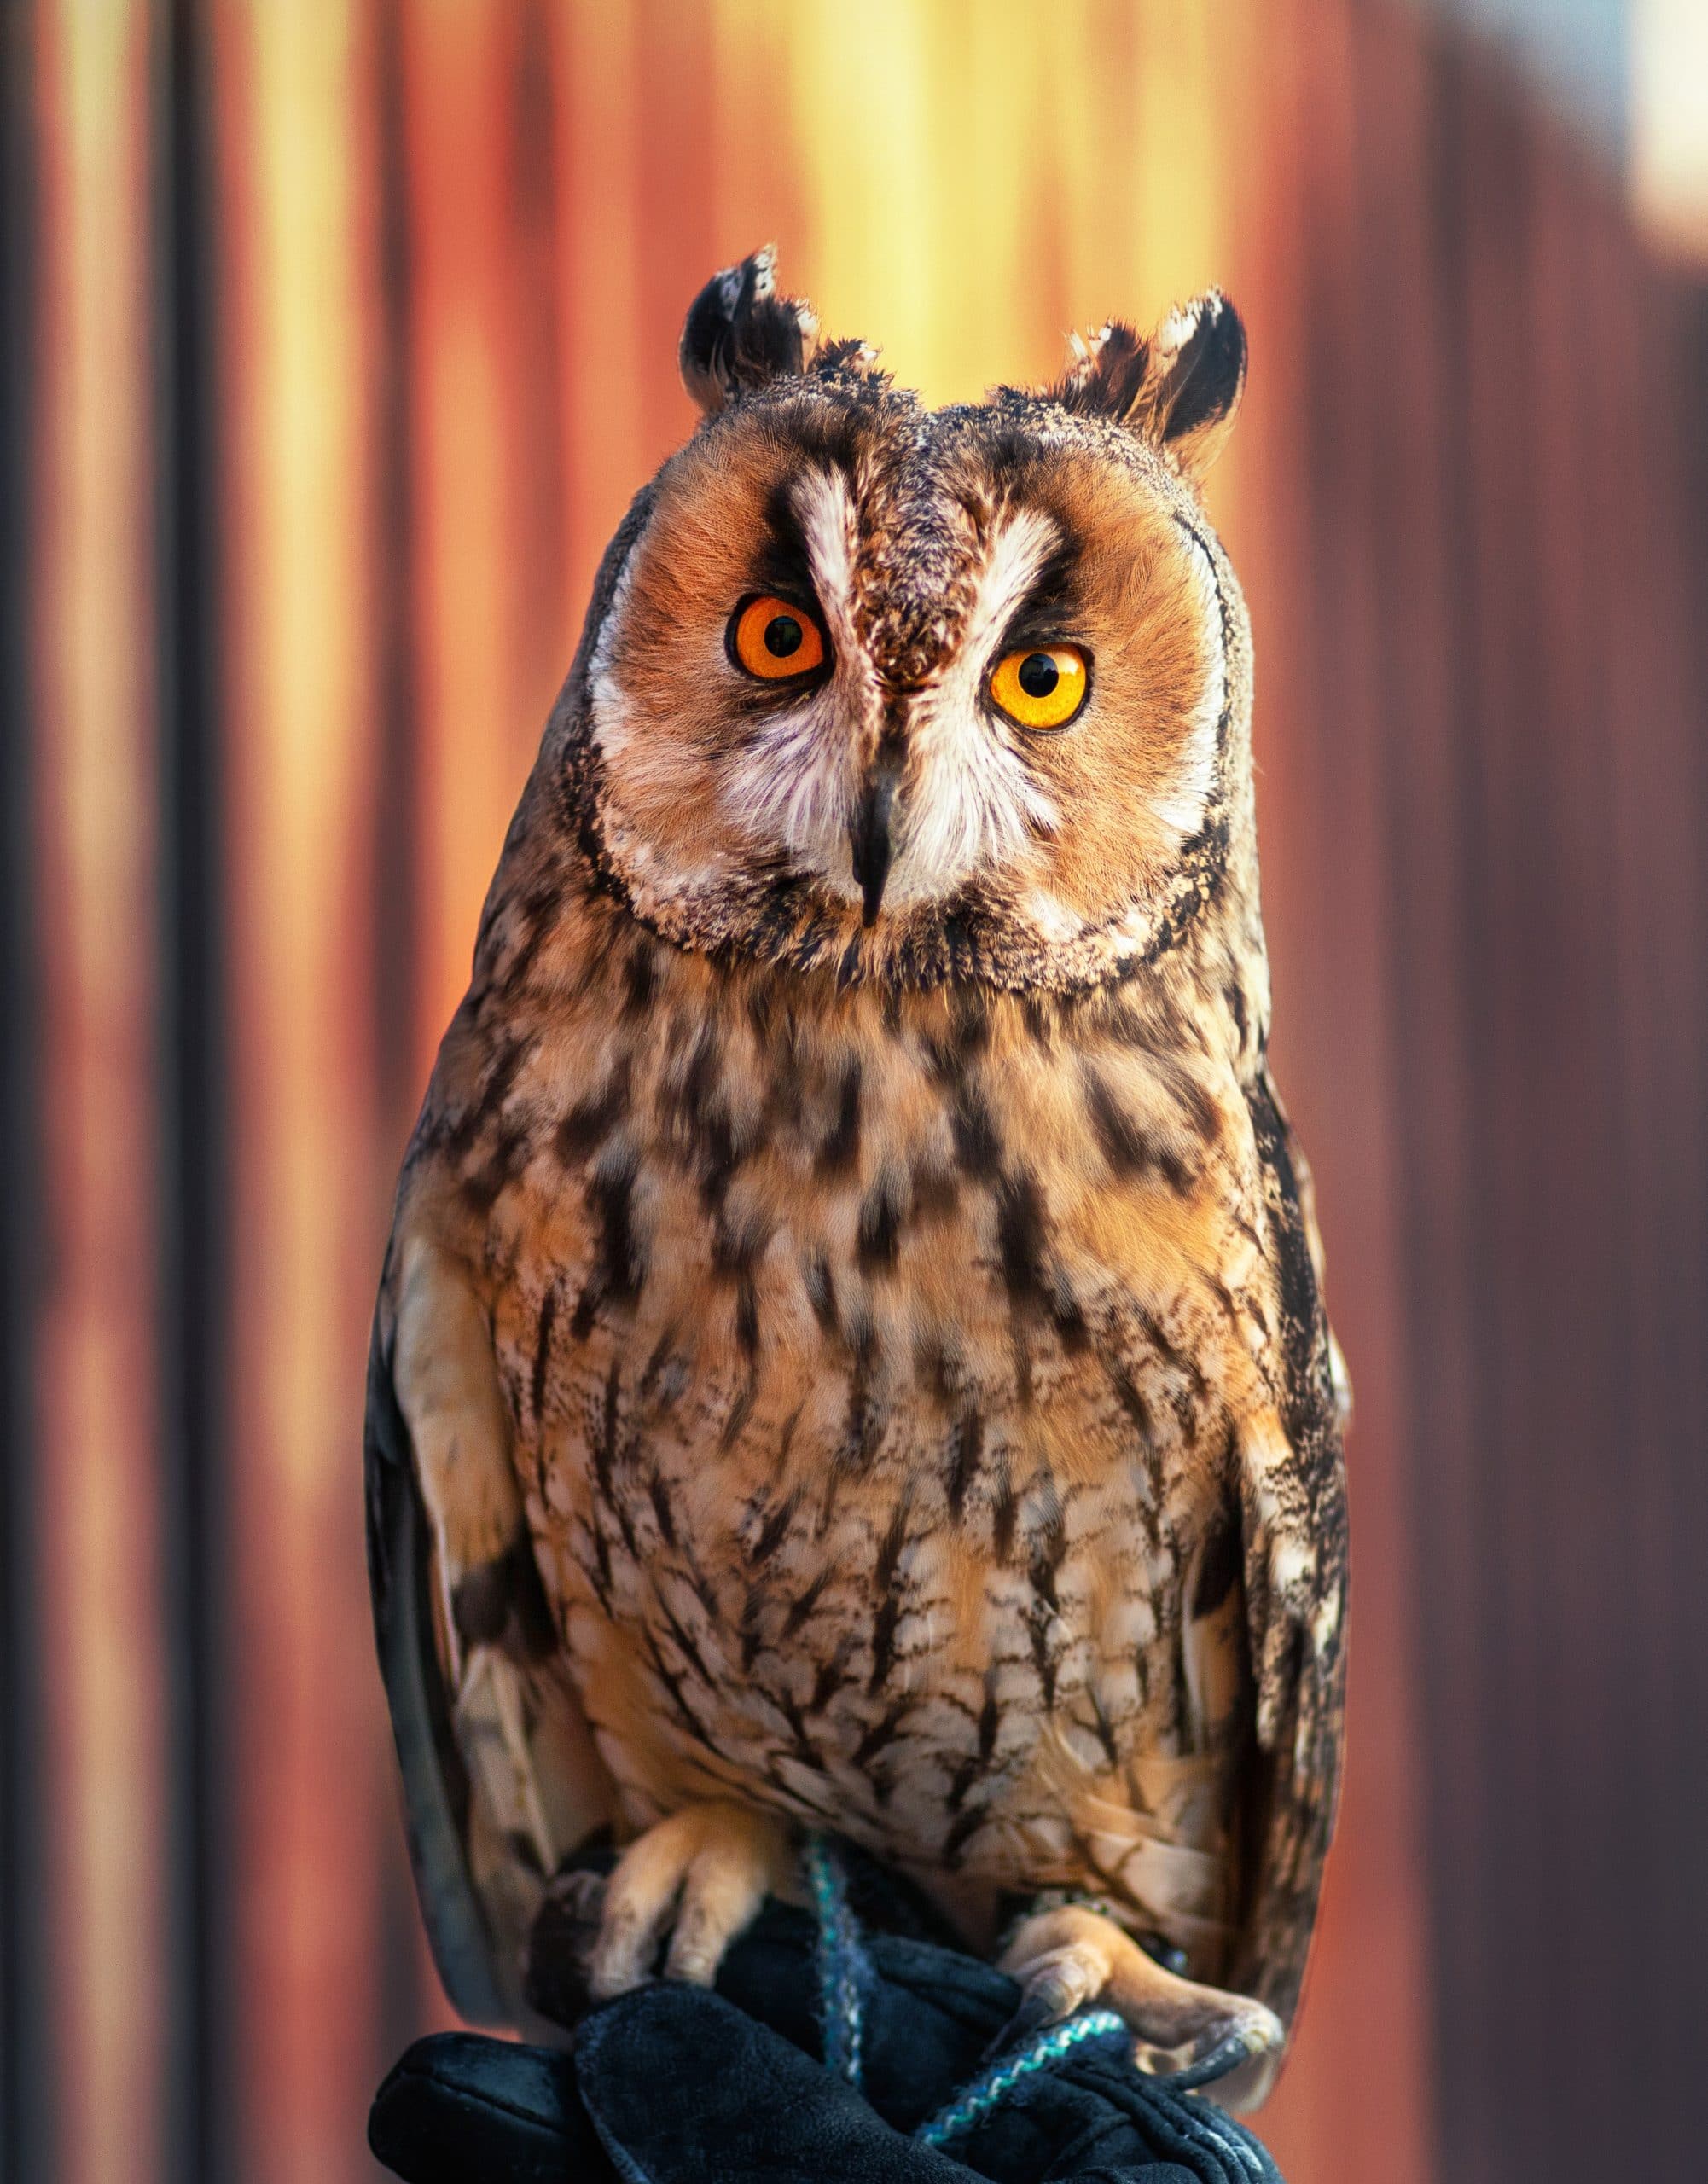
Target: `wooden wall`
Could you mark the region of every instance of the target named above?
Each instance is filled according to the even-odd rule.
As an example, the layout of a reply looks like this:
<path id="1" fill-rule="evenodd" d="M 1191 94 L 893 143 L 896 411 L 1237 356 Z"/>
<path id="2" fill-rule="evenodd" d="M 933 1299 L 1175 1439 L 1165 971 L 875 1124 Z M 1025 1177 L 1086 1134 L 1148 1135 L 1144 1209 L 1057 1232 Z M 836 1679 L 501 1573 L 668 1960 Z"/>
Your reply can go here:
<path id="1" fill-rule="evenodd" d="M 629 494 L 690 424 L 672 367 L 680 313 L 706 273 L 769 236 L 832 331 L 863 333 L 938 399 L 1052 369 L 1064 328 L 1226 285 L 1253 334 L 1248 408 L 1210 495 L 1251 596 L 1258 643 L 1260 791 L 1281 1077 L 1320 1176 L 1334 1310 L 1357 1383 L 1351 1763 L 1302 2037 L 1264 2126 L 1298 2184 L 1685 2175 L 1708 1892 L 1695 1840 L 1705 1785 L 1708 1015 L 1702 301 L 1647 260 L 1611 179 L 1480 52 L 1372 0 L 32 0 L 0 29 L 0 818 L 4 1422 L 0 2152 L 20 2184 L 321 2184 L 371 2174 L 361 2129 L 371 2086 L 406 2037 L 441 2017 L 409 1896 L 363 1578 L 357 1478 L 361 1365 L 392 1178 L 435 1041 L 462 986 L 480 894 L 577 629 L 593 562 Z"/>

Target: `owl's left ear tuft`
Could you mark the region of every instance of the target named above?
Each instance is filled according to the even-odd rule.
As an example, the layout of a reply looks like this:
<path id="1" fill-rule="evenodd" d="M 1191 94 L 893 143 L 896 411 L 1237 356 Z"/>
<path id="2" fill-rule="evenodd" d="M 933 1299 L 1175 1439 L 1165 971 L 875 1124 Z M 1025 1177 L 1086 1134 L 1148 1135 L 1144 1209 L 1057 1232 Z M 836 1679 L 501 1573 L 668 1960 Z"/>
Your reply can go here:
<path id="1" fill-rule="evenodd" d="M 1213 289 L 1188 305 L 1173 310 L 1147 340 L 1124 323 L 1111 322 L 1089 337 L 1073 337 L 1073 363 L 1050 392 L 1054 398 L 1078 414 L 1103 416 L 1126 426 L 1155 445 L 1175 467 L 1191 478 L 1201 477 L 1219 452 L 1236 414 L 1246 376 L 1247 346 L 1244 327 L 1231 303 Z"/>
<path id="2" fill-rule="evenodd" d="M 688 393 L 707 415 L 714 415 L 742 394 L 778 378 L 800 375 L 812 359 L 818 335 L 816 316 L 805 302 L 775 292 L 776 247 L 769 244 L 710 280 L 689 307 L 679 345 L 679 368 Z"/>

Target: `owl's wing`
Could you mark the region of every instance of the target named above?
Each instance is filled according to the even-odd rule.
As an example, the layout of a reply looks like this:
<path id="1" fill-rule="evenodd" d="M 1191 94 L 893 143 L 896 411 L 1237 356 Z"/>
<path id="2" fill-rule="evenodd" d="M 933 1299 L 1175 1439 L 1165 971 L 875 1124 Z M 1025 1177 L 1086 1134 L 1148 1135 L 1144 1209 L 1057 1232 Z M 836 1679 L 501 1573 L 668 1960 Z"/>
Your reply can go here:
<path id="1" fill-rule="evenodd" d="M 525 2017 L 521 1974 L 526 1940 L 546 1880 L 569 1850 L 608 1817 L 611 1795 L 559 1647 L 523 1520 L 485 1315 L 447 1256 L 420 1245 L 393 1252 L 370 1344 L 364 1442 L 369 1565 L 377 1643 L 402 1774 L 411 1862 L 434 1960 L 454 2007 L 473 2023 L 514 2025 Z"/>
<path id="2" fill-rule="evenodd" d="M 1246 1774 L 1238 1930 L 1229 1984 L 1263 2000 L 1289 2024 L 1298 1998 L 1335 1813 L 1342 1757 L 1346 1565 L 1346 1502 L 1342 1440 L 1345 1380 L 1323 1308 L 1310 1182 L 1273 1087 L 1260 1076 L 1250 1099 L 1279 1283 L 1282 1384 L 1274 1411 L 1249 1421 L 1236 1446 L 1247 1635 L 1257 1699 L 1255 1737 Z"/>

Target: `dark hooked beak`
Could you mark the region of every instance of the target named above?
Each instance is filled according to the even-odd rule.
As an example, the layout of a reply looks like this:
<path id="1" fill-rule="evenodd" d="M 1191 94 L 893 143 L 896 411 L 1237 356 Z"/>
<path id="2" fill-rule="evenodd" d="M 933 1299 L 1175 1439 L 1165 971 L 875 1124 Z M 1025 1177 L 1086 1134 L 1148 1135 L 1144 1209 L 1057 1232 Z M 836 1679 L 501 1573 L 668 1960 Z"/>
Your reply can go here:
<path id="1" fill-rule="evenodd" d="M 892 814 L 902 770 L 902 754 L 898 747 L 880 746 L 863 792 L 850 831 L 853 876 L 862 890 L 863 924 L 869 929 L 876 921 L 892 864 Z"/>

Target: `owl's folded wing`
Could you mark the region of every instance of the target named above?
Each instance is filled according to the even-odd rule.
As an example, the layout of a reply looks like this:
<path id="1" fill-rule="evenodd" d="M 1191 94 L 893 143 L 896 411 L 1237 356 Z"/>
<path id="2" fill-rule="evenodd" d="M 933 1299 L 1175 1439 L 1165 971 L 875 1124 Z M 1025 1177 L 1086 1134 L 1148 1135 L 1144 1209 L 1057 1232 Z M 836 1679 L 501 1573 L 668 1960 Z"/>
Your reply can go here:
<path id="1" fill-rule="evenodd" d="M 525 2017 L 521 1986 L 526 1940 L 546 1880 L 563 1856 L 609 1815 L 609 1790 L 561 1656 L 525 1528 L 485 1316 L 446 1258 L 418 1245 L 383 1292 L 370 1349 L 364 1439 L 369 1564 L 377 1641 L 402 1776 L 412 1865 L 433 1956 L 450 2001 L 473 2023 L 515 2024 Z"/>
<path id="2" fill-rule="evenodd" d="M 1298 2003 L 1316 1913 L 1323 1867 L 1333 1827 L 1342 1753 L 1344 1658 L 1339 1647 L 1314 1644 L 1307 1629 L 1300 1628 L 1290 1644 L 1275 1686 L 1273 1741 L 1259 1739 L 1246 1774 L 1243 1908 L 1228 1984 L 1264 2001 L 1289 2027 Z"/>
<path id="3" fill-rule="evenodd" d="M 1287 2024 L 1297 2007 L 1336 1809 L 1342 1757 L 1345 1669 L 1344 1629 L 1346 1577 L 1346 1501 L 1342 1437 L 1345 1398 L 1321 1294 L 1320 1259 L 1308 1179 L 1279 1103 L 1264 1076 L 1252 1090 L 1251 1105 L 1264 1176 L 1269 1231 L 1277 1257 L 1282 1385 L 1275 1408 L 1248 1420 L 1236 1442 L 1246 1629 L 1256 1697 L 1255 1740 L 1246 1775 L 1240 1907 L 1230 1984 L 1262 1999 Z"/>

